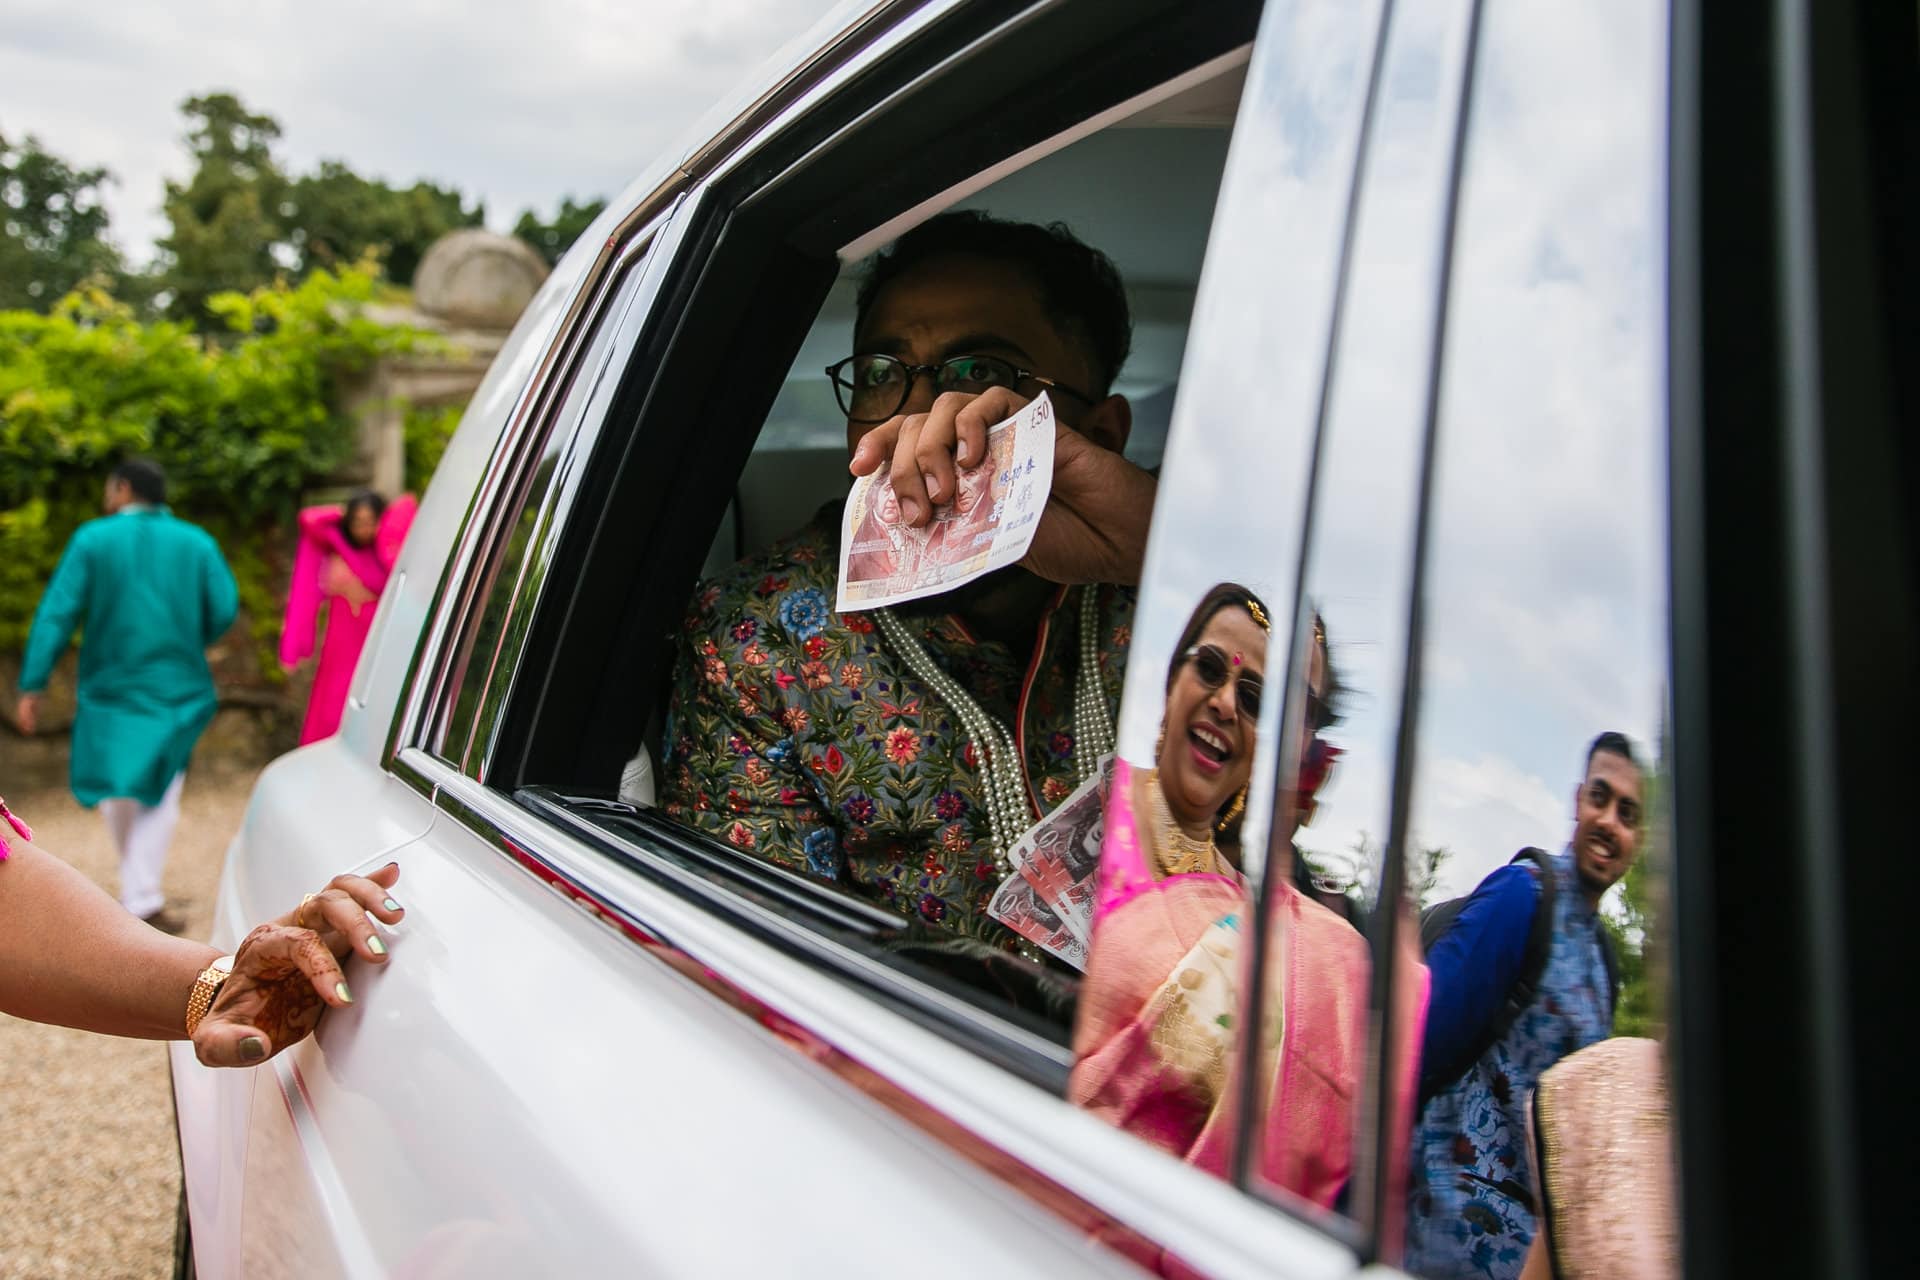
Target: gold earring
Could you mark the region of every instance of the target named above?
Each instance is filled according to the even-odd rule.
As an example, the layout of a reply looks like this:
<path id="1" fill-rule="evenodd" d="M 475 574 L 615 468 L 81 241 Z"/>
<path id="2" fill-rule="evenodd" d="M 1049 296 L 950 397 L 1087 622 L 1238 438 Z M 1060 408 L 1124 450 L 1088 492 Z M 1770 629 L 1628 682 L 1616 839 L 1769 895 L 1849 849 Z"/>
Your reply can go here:
<path id="1" fill-rule="evenodd" d="M 1214 829 L 1217 834 L 1224 833 L 1244 810 L 1247 791 L 1247 787 L 1243 784 L 1232 803 L 1222 817 L 1217 820 Z"/>

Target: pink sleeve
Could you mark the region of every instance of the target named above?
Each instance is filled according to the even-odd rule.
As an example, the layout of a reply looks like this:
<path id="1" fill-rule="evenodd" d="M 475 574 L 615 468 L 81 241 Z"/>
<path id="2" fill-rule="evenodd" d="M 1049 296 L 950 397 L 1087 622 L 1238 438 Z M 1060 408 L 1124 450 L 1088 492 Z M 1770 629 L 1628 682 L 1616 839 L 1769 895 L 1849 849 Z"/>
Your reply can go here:
<path id="1" fill-rule="evenodd" d="M 375 550 L 382 568 L 390 569 L 397 560 L 418 506 L 417 499 L 411 494 L 402 494 L 388 504 L 383 514 L 375 539 Z"/>
<path id="2" fill-rule="evenodd" d="M 12 851 L 5 831 L 10 827 L 21 839 L 31 842 L 33 838 L 31 830 L 26 823 L 11 812 L 6 805 L 4 799 L 0 797 L 0 860 L 5 860 Z"/>
<path id="3" fill-rule="evenodd" d="M 315 506 L 300 511 L 298 521 L 300 535 L 290 582 L 281 638 L 280 661 L 284 666 L 291 667 L 312 655 L 319 607 L 322 597 L 321 572 L 326 555 L 340 539 L 341 509 L 335 506 Z"/>

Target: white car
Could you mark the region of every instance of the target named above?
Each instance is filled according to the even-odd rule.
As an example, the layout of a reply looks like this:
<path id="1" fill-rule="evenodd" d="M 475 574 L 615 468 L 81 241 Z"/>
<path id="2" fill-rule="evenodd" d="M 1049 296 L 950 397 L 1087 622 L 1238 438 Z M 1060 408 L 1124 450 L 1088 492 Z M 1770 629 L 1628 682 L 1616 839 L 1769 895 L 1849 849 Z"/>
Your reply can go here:
<path id="1" fill-rule="evenodd" d="M 1522 843 L 1559 847 L 1581 746 L 1608 727 L 1660 748 L 1650 850 L 1670 890 L 1643 926 L 1666 1009 L 1689 1275 L 1864 1274 L 1895 1268 L 1892 1211 L 1911 1113 L 1869 1017 L 1898 998 L 1899 966 L 1870 962 L 1907 880 L 1893 743 L 1911 740 L 1914 434 L 1893 428 L 1915 387 L 1891 299 L 1912 297 L 1912 207 L 1883 148 L 1912 143 L 1913 7 L 1791 0 L 1760 8 L 1680 0 L 931 1 L 848 5 L 754 93 L 642 175 L 559 265 L 497 359 L 432 482 L 373 625 L 338 736 L 280 759 L 261 778 L 221 881 L 215 941 L 226 943 L 340 870 L 403 864 L 388 967 L 349 966 L 357 1007 L 262 1068 L 211 1073 L 173 1048 L 192 1269 L 204 1277 L 1125 1273 L 1137 1269 L 1328 1279 L 1395 1262 L 1405 1204 L 1384 1040 L 1369 1037 L 1336 1199 L 1316 1206 L 1263 1179 L 1258 1118 L 1234 1122 L 1240 1159 L 1217 1176 L 1071 1104 L 1073 975 L 1010 949 L 998 977 L 944 961 L 926 909 L 763 861 L 670 815 L 669 683 L 694 585 L 799 525 L 848 485 L 844 416 L 821 369 L 849 354 L 860 264 L 903 232 L 952 207 L 1067 225 L 1118 264 L 1134 318 L 1133 351 L 1113 387 L 1132 404 L 1128 457 L 1158 477 L 1117 734 L 1123 759 L 1151 757 L 1176 634 L 1210 583 L 1245 582 L 1273 607 L 1272 683 L 1245 803 L 1249 832 L 1292 805 L 1277 728 L 1303 722 L 1309 617 L 1323 618 L 1344 691 L 1337 767 L 1295 843 L 1324 869 L 1351 851 L 1349 880 L 1397 888 L 1419 850 L 1451 848 L 1439 888 L 1462 892 Z M 1374 1010 L 1417 978 L 1373 926 Z M 1288 1031 L 1246 1004 L 1236 1063 Z M 1263 840 L 1242 866 L 1262 896 Z"/>

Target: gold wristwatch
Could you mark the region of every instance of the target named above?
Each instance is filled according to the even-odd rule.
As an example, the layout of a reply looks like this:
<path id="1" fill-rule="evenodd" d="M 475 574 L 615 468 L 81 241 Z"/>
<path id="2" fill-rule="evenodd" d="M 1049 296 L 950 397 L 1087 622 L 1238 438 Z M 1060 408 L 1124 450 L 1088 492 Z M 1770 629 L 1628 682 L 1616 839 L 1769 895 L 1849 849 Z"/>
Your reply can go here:
<path id="1" fill-rule="evenodd" d="M 198 975 L 191 990 L 185 1014 L 185 1028 L 189 1038 L 194 1034 L 199 1024 L 211 1007 L 222 985 L 231 974 L 235 959 L 234 955 L 224 955 L 214 959 Z"/>

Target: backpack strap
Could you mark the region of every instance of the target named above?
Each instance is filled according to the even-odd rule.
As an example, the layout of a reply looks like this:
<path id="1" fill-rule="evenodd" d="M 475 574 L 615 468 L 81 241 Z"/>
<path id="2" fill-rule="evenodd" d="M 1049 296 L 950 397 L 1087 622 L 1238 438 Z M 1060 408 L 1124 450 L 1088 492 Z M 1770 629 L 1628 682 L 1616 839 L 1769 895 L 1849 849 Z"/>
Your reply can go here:
<path id="1" fill-rule="evenodd" d="M 1509 987 L 1500 1009 L 1481 1030 L 1468 1051 L 1452 1061 L 1423 1066 L 1419 1091 L 1419 1105 L 1449 1088 L 1506 1035 L 1516 1020 L 1533 1002 L 1552 951 L 1557 877 L 1545 851 L 1531 846 L 1520 850 L 1508 863 L 1533 862 L 1538 890 L 1519 972 Z M 1425 952 L 1449 929 L 1468 899 L 1463 897 L 1436 904 L 1421 913 L 1421 938 Z"/>
<path id="2" fill-rule="evenodd" d="M 1519 974 L 1509 989 L 1500 1014 L 1492 1021 L 1474 1057 L 1476 1061 L 1495 1043 L 1502 1039 L 1522 1012 L 1531 1006 L 1537 996 L 1539 983 L 1551 957 L 1554 930 L 1557 877 L 1546 853 L 1539 848 L 1527 847 L 1517 853 L 1508 865 L 1526 861 L 1534 864 L 1539 891 Z"/>

